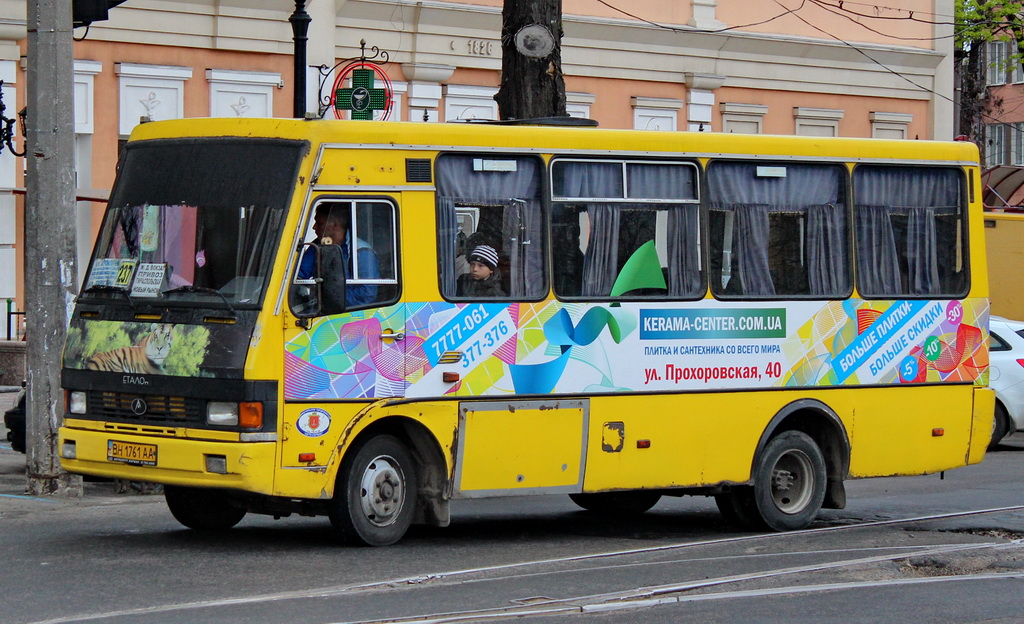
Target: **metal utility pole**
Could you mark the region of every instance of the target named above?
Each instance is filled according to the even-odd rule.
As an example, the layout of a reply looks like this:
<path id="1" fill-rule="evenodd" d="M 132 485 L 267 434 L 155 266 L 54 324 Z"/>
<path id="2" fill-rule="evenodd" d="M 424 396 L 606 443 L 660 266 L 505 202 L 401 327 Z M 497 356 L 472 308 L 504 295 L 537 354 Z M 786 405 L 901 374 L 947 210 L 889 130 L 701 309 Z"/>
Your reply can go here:
<path id="1" fill-rule="evenodd" d="M 28 392 L 27 405 L 27 474 L 29 491 L 34 494 L 60 494 L 78 496 L 82 494 L 81 478 L 62 471 L 57 452 L 57 431 L 63 415 L 63 395 L 60 383 L 61 356 L 76 289 L 75 206 L 72 3 L 67 0 L 28 0 L 27 135 L 27 154 L 25 225 L 25 283 Z"/>

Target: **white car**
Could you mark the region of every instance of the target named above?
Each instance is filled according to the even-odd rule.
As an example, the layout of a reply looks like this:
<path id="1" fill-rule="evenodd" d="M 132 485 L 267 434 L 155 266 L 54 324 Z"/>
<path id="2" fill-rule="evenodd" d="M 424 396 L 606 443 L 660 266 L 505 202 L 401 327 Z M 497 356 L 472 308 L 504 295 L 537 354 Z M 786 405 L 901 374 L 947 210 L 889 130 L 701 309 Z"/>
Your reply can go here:
<path id="1" fill-rule="evenodd" d="M 993 315 L 990 319 L 990 385 L 996 392 L 995 420 L 989 450 L 995 448 L 1001 439 L 1012 432 L 1024 430 L 1024 322 L 1010 320 Z"/>

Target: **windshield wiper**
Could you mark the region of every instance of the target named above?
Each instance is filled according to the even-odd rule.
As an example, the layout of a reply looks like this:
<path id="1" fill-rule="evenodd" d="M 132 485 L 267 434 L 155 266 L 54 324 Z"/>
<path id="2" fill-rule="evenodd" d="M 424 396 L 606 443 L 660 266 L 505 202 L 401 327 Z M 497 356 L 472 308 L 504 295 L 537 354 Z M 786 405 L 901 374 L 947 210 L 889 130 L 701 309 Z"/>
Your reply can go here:
<path id="1" fill-rule="evenodd" d="M 131 297 L 127 288 L 121 286 L 101 284 L 95 284 L 81 291 L 84 293 L 92 293 L 105 292 L 103 293 L 116 292 L 122 294 L 127 300 L 131 307 L 135 307 L 134 301 Z"/>
<path id="2" fill-rule="evenodd" d="M 162 291 L 164 295 L 176 293 L 191 293 L 214 294 L 220 297 L 231 312 L 233 314 L 237 315 L 237 313 L 226 296 L 222 293 L 219 290 L 207 287 L 201 287 L 193 285 L 184 285 L 182 286 Z"/>

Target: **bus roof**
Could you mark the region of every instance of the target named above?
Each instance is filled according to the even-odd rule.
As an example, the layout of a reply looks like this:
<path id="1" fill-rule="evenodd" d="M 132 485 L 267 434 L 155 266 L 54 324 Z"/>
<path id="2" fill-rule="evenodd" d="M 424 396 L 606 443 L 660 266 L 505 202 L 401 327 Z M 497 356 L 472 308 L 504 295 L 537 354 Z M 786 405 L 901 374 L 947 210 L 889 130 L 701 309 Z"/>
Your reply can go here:
<path id="1" fill-rule="evenodd" d="M 266 137 L 305 140 L 312 144 L 408 146 L 430 146 L 438 149 L 482 147 L 542 152 L 571 150 L 595 154 L 606 153 L 671 154 L 692 156 L 753 155 L 883 161 L 947 161 L 965 164 L 978 164 L 978 147 L 970 142 L 807 137 L 803 136 L 733 134 L 709 132 L 670 132 L 557 126 L 501 125 L 476 122 L 429 123 L 328 120 L 202 118 L 163 121 L 141 124 L 132 132 L 131 141 L 165 138 L 203 137 Z"/>

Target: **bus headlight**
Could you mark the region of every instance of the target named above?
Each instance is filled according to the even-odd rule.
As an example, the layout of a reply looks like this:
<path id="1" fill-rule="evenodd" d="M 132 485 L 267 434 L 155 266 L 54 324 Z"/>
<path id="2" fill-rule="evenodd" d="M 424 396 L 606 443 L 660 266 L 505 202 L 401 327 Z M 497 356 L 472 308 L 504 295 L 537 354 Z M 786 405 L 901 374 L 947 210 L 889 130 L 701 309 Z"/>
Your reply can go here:
<path id="1" fill-rule="evenodd" d="M 237 426 L 239 421 L 238 417 L 239 416 L 238 403 L 210 401 L 207 407 L 207 424 L 222 426 Z"/>
<path id="2" fill-rule="evenodd" d="M 68 402 L 68 411 L 73 414 L 85 414 L 87 409 L 86 393 L 82 391 L 73 391 L 69 393 Z"/>

